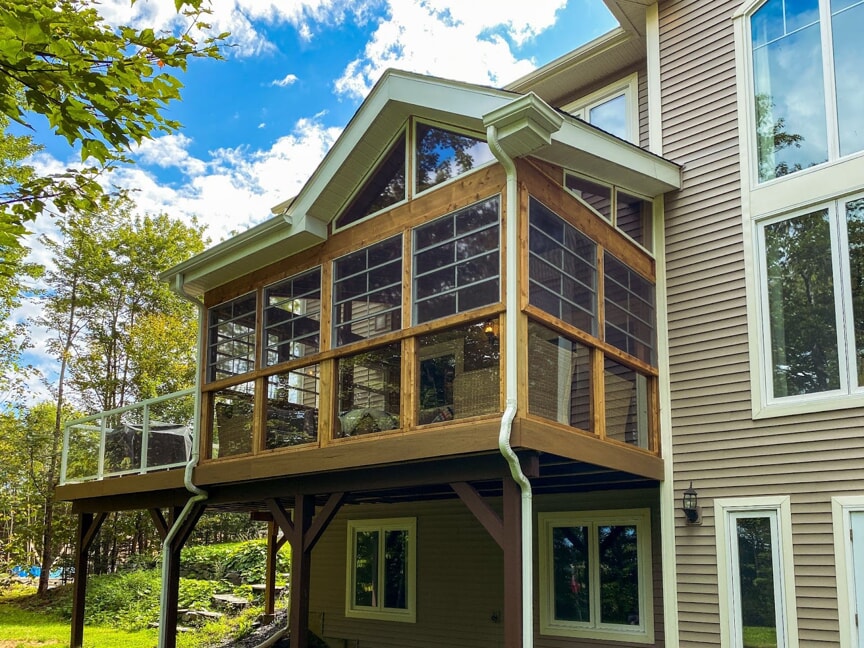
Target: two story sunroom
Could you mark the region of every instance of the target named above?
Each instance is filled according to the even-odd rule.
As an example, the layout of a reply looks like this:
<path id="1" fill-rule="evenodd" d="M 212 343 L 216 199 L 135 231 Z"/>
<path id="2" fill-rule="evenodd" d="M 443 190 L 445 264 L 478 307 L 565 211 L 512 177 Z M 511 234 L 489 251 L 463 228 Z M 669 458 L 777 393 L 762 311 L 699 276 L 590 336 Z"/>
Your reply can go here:
<path id="1" fill-rule="evenodd" d="M 654 239 L 662 218 L 661 196 L 681 184 L 678 166 L 551 107 L 537 97 L 392 71 L 383 76 L 297 198 L 276 207 L 271 219 L 170 270 L 166 277 L 179 291 L 203 305 L 198 449 L 201 455 L 192 477 L 196 486 L 226 488 L 255 481 L 380 466 L 499 454 L 504 409 L 516 407 L 505 437 L 515 451 L 532 460 L 539 484 L 654 483 L 663 475 L 659 440 Z M 94 489 L 68 478 L 60 496 L 80 500 L 148 492 L 154 499 L 182 487 L 182 471 L 152 472 L 153 463 Z"/>

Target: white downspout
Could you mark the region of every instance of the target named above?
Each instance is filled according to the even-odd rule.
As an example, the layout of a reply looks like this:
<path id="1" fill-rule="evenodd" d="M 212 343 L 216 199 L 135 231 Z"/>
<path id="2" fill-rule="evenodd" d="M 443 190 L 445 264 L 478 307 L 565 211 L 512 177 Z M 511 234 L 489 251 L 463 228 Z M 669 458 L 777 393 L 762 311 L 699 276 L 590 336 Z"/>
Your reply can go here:
<path id="1" fill-rule="evenodd" d="M 515 163 L 499 144 L 497 127 L 490 124 L 487 128 L 487 141 L 491 150 L 506 172 L 505 205 L 505 242 L 506 252 L 505 305 L 505 384 L 506 406 L 501 422 L 499 434 L 499 450 L 509 465 L 512 476 L 521 489 L 522 609 L 522 648 L 533 648 L 533 512 L 531 483 L 522 470 L 519 459 L 510 445 L 512 425 L 517 409 L 517 333 L 519 308 L 518 291 L 519 246 L 518 233 L 518 195 Z"/>
<path id="2" fill-rule="evenodd" d="M 163 543 L 162 556 L 162 581 L 161 585 L 158 648 L 164 648 L 167 643 L 167 606 L 169 586 L 167 577 L 171 546 L 175 537 L 195 506 L 208 498 L 208 493 L 194 485 L 191 477 L 200 457 L 201 384 L 202 376 L 199 365 L 196 375 L 196 388 L 194 397 L 193 436 L 190 458 L 186 465 L 184 475 L 184 486 L 192 495 L 172 525 Z M 199 321 L 196 358 L 199 364 L 203 357 L 205 310 L 203 303 L 188 294 L 183 287 L 183 275 L 177 275 L 174 289 L 177 294 L 196 305 L 198 311 Z"/>

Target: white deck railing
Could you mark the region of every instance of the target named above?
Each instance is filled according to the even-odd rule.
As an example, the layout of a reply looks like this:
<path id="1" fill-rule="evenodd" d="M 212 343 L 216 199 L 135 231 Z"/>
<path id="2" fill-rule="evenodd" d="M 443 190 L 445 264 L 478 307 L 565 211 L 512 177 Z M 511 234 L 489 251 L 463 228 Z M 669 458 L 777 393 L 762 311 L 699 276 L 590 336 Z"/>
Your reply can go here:
<path id="1" fill-rule="evenodd" d="M 142 474 L 152 471 L 184 466 L 188 461 L 193 440 L 195 388 L 191 388 L 71 421 L 64 426 L 60 484 L 101 480 L 105 478 L 131 474 Z"/>

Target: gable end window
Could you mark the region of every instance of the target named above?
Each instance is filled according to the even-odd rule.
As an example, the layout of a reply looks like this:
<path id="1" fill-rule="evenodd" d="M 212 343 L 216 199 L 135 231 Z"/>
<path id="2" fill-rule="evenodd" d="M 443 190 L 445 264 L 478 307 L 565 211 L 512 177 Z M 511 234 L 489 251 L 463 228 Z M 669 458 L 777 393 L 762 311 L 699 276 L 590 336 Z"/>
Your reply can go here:
<path id="1" fill-rule="evenodd" d="M 378 520 L 353 520 L 348 522 L 347 554 L 346 605 L 345 613 L 347 617 L 396 621 L 413 623 L 416 619 L 416 518 L 395 518 Z"/>
<path id="2" fill-rule="evenodd" d="M 404 130 L 380 161 L 359 191 L 335 221 L 335 227 L 339 229 L 345 227 L 405 200 L 406 196 L 406 135 Z"/>
<path id="3" fill-rule="evenodd" d="M 634 510 L 540 513 L 538 517 L 540 538 L 540 614 L 541 634 L 642 643 L 653 643 L 653 603 L 651 569 L 650 514 L 647 509 Z"/>
<path id="4" fill-rule="evenodd" d="M 416 124 L 415 193 L 419 193 L 472 170 L 494 159 L 490 149 L 485 141 L 471 136 L 462 134 L 420 122 Z"/>
<path id="5" fill-rule="evenodd" d="M 756 6 L 749 18 L 749 36 L 753 82 L 752 103 L 758 182 L 764 182 L 864 150 L 864 113 L 860 108 L 859 92 L 864 82 L 864 72 L 860 65 L 860 35 L 864 29 L 864 0 L 769 0 Z"/>

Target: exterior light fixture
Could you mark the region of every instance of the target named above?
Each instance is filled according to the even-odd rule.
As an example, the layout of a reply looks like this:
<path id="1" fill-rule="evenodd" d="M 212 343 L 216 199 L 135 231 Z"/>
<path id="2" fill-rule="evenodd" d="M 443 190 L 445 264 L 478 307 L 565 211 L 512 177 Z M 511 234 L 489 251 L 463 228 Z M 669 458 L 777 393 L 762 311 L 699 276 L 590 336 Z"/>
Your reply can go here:
<path id="1" fill-rule="evenodd" d="M 484 333 L 486 334 L 489 345 L 494 348 L 497 348 L 498 342 L 497 322 L 489 321 L 484 326 Z"/>
<path id="2" fill-rule="evenodd" d="M 682 509 L 689 523 L 693 524 L 699 522 L 700 518 L 698 507 L 698 495 L 695 489 L 694 489 L 691 481 L 689 487 L 684 491 L 682 499 Z"/>

